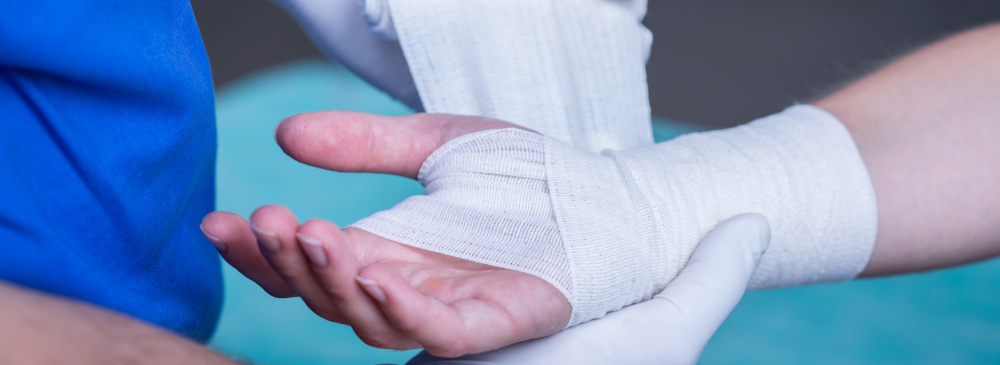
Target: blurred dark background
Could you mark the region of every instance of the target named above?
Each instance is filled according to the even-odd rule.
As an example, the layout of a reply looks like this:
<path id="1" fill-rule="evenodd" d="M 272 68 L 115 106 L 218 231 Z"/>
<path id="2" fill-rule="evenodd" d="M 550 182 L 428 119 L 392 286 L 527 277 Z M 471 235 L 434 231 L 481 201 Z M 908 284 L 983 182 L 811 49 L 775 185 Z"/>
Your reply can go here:
<path id="1" fill-rule="evenodd" d="M 648 15 L 644 22 L 654 35 L 652 54 L 647 68 L 652 110 L 657 115 L 713 127 L 733 126 L 778 111 L 795 101 L 808 102 L 859 76 L 896 56 L 951 33 L 1000 19 L 1000 0 L 782 0 L 674 1 L 650 0 Z M 222 87 L 240 77 L 261 69 L 298 59 L 322 57 L 292 19 L 278 7 L 265 0 L 191 0 L 208 51 L 217 87 Z"/>

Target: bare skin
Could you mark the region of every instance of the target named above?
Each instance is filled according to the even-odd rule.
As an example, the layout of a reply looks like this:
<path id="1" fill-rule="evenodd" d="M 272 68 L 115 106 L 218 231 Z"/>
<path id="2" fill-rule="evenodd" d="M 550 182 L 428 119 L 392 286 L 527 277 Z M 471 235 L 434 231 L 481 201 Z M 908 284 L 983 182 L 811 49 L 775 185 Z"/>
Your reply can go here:
<path id="1" fill-rule="evenodd" d="M 897 274 L 959 265 L 1000 255 L 1000 86 L 1000 23 L 957 35 L 926 47 L 814 104 L 838 116 L 850 131 L 868 168 L 878 202 L 878 235 L 873 255 L 863 275 L 870 276 Z"/>
<path id="2" fill-rule="evenodd" d="M 238 364 L 224 356 L 214 352 L 195 342 L 170 333 L 162 329 L 89 304 L 18 287 L 0 281 L 0 339 L 0 363 L 12 365 L 23 364 L 208 364 Z"/>
<path id="3" fill-rule="evenodd" d="M 1000 26 L 994 25 L 957 35 L 906 57 L 814 104 L 840 117 L 854 137 L 871 176 L 878 202 L 879 228 L 875 251 L 863 275 L 874 276 L 928 270 L 981 260 L 1000 254 L 1000 144 L 1000 66 Z M 484 351 L 557 332 L 567 323 L 571 309 L 563 296 L 548 283 L 534 277 L 415 249 L 354 229 L 340 229 L 328 221 L 315 220 L 302 224 L 284 207 L 265 206 L 250 217 L 257 234 L 239 215 L 215 211 L 203 220 L 203 230 L 221 249 L 223 258 L 271 294 L 284 297 L 298 294 L 317 313 L 332 321 L 349 324 L 365 342 L 373 346 L 398 349 L 425 347 L 431 354 L 448 357 Z M 504 122 L 482 118 L 424 114 L 394 118 L 347 112 L 318 112 L 297 115 L 283 122 L 276 132 L 277 140 L 286 153 L 303 163 L 336 171 L 390 173 L 413 178 L 422 161 L 441 144 L 464 133 L 507 126 Z M 302 249 L 311 240 L 321 241 L 327 265 L 312 265 Z M 277 240 L 279 249 L 269 252 L 268 240 Z"/>

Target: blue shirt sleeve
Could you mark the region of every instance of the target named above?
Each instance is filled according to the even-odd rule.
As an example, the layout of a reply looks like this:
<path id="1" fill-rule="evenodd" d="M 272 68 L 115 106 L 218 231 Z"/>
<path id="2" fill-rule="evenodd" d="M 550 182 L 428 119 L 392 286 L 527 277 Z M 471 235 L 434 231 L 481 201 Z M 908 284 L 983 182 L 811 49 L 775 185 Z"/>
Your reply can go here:
<path id="1" fill-rule="evenodd" d="M 199 234 L 200 219 L 213 209 L 216 142 L 212 84 L 208 61 L 188 0 L 0 0 L 0 279 L 108 307 L 202 341 L 209 339 L 218 317 L 222 295 L 219 259 L 213 247 Z"/>

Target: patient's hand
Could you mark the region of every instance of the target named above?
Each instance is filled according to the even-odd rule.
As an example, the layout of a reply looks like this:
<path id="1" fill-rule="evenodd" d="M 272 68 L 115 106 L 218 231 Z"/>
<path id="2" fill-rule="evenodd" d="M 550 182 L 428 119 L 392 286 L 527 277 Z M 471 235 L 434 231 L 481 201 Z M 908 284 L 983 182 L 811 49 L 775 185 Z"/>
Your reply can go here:
<path id="1" fill-rule="evenodd" d="M 205 217 L 202 228 L 229 263 L 272 295 L 278 297 L 300 296 L 315 313 L 329 320 L 350 325 L 362 340 L 372 346 L 395 349 L 425 348 L 431 354 L 448 357 L 491 350 L 510 344 L 555 333 L 568 323 L 571 311 L 569 303 L 556 287 L 532 275 L 490 266 L 406 246 L 355 228 L 340 229 L 333 223 L 322 220 L 311 220 L 301 225 L 291 211 L 281 206 L 264 206 L 253 213 L 250 224 L 235 213 L 215 212 Z M 445 142 L 462 135 L 488 129 L 517 127 L 512 124 L 487 118 L 425 114 L 393 118 L 353 112 L 330 111 L 300 114 L 285 120 L 276 131 L 276 139 L 285 152 L 300 162 L 334 171 L 389 173 L 414 178 L 425 158 Z"/>

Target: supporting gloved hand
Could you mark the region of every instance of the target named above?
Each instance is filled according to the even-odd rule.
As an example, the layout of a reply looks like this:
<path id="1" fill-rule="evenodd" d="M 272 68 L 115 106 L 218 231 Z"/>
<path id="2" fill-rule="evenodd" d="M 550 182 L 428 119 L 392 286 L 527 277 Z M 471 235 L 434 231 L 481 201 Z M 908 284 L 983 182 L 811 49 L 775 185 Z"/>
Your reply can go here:
<path id="1" fill-rule="evenodd" d="M 566 330 L 551 336 L 520 343 L 489 352 L 452 359 L 434 357 L 424 352 L 409 361 L 408 365 L 569 364 L 692 364 L 696 362 L 707 342 L 740 300 L 770 241 L 770 229 L 767 220 L 759 214 L 744 214 L 729 219 L 719 224 L 702 240 L 685 269 L 660 293 L 651 300 L 625 308 L 598 321 L 592 321 Z"/>

